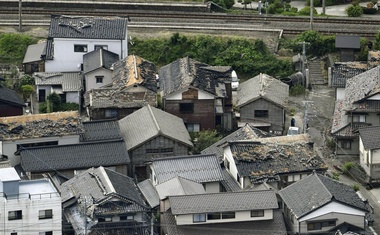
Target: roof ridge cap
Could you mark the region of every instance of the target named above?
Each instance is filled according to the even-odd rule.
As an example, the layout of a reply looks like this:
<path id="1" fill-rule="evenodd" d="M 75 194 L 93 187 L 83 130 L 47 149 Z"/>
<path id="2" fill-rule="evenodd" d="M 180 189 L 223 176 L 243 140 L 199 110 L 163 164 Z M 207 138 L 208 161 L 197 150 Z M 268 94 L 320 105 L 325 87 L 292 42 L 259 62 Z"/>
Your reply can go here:
<path id="1" fill-rule="evenodd" d="M 152 109 L 150 105 L 148 103 L 147 108 L 148 106 L 148 110 L 153 120 L 159 134 L 162 134 L 162 131 L 157 121 Z"/>
<path id="2" fill-rule="evenodd" d="M 100 172 L 101 172 L 105 179 L 108 185 L 111 188 L 111 192 L 107 192 L 106 194 L 108 194 L 112 192 L 116 193 L 116 191 L 110 179 L 108 174 L 105 170 L 105 168 L 101 166 L 102 167 L 99 167 Z"/>

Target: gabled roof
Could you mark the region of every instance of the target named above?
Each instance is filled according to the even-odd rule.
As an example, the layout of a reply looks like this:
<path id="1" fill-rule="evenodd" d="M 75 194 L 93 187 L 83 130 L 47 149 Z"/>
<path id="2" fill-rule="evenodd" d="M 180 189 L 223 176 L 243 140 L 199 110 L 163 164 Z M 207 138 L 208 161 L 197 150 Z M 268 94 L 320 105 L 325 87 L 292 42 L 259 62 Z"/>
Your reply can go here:
<path id="1" fill-rule="evenodd" d="M 47 38 L 46 42 L 46 46 L 41 55 L 41 58 L 44 60 L 53 60 L 54 58 L 54 39 L 52 38 Z"/>
<path id="2" fill-rule="evenodd" d="M 173 215 L 189 214 L 215 212 L 232 212 L 250 210 L 278 209 L 278 204 L 275 192 L 271 190 L 262 190 L 260 191 L 252 191 L 230 192 L 214 193 L 191 195 L 169 196 L 169 200 L 171 209 Z"/>
<path id="3" fill-rule="evenodd" d="M 174 157 L 168 157 L 156 159 L 152 160 L 152 167 L 155 173 L 158 184 L 160 184 L 177 176 L 181 176 L 182 177 L 199 183 L 212 182 L 222 181 L 223 179 L 222 171 L 219 162 L 218 158 L 214 155 L 193 155 Z"/>
<path id="4" fill-rule="evenodd" d="M 380 149 L 380 126 L 368 126 L 370 127 L 365 127 L 359 128 L 359 134 L 362 141 L 365 149 L 368 150 L 376 149 Z"/>
<path id="5" fill-rule="evenodd" d="M 21 158 L 21 163 L 25 171 L 30 172 L 39 172 L 72 169 L 81 169 L 96 166 L 111 166 L 128 164 L 130 161 L 124 142 L 121 138 L 117 140 L 113 140 L 81 143 L 82 144 L 63 145 L 44 147 L 28 148 L 20 152 Z"/>
<path id="6" fill-rule="evenodd" d="M 182 119 L 173 115 L 156 108 L 152 107 L 148 105 L 119 120 L 119 124 L 123 138 L 125 139 L 128 151 L 130 151 L 147 141 L 159 136 L 164 136 L 167 138 L 172 139 L 181 143 L 187 146 L 192 147 L 193 145 L 189 134 L 184 124 Z"/>
<path id="7" fill-rule="evenodd" d="M 125 40 L 127 33 L 127 18 L 111 17 L 96 17 L 74 16 L 52 15 L 51 20 L 48 36 L 48 38 L 71 38 L 94 39 L 102 39 Z"/>
<path id="8" fill-rule="evenodd" d="M 237 106 L 240 107 L 245 105 L 258 99 L 262 98 L 272 102 L 282 107 L 285 107 L 289 96 L 289 86 L 281 81 L 270 76 L 266 74 L 260 74 L 240 84 L 237 94 Z"/>
<path id="9" fill-rule="evenodd" d="M 78 135 L 83 132 L 83 126 L 80 119 L 79 115 L 77 111 L 69 111 L 67 112 L 57 112 L 45 114 L 36 114 L 19 116 L 9 117 L 0 117 L 0 140 L 8 140 L 25 139 L 32 138 L 53 137 L 57 136 Z"/>
<path id="10" fill-rule="evenodd" d="M 244 140 L 250 140 L 274 136 L 274 135 L 256 128 L 247 124 L 245 124 L 245 125 L 237 130 L 218 141 L 200 152 L 203 154 L 215 154 L 221 159 L 223 158 L 224 154 L 223 145 L 229 141 Z"/>
<path id="11" fill-rule="evenodd" d="M 363 62 L 335 62 L 334 64 L 332 78 L 332 87 L 343 88 L 346 86 L 346 80 L 347 80 L 357 75 L 366 71 L 368 66 L 367 67 L 367 63 Z"/>
<path id="12" fill-rule="evenodd" d="M 267 220 L 250 221 L 242 222 L 209 223 L 200 223 L 196 225 L 177 225 L 174 215 L 172 215 L 170 210 L 162 214 L 163 218 L 164 216 L 165 224 L 161 225 L 167 235 L 200 235 L 198 234 L 217 235 L 225 234 L 232 235 L 250 235 L 254 234 L 267 235 L 287 235 L 285 224 L 281 210 L 277 209 L 273 211 L 273 219 Z"/>
<path id="13" fill-rule="evenodd" d="M 294 214 L 298 219 L 315 210 L 316 210 L 330 202 L 335 201 L 354 208 L 364 211 L 367 211 L 364 203 L 350 186 L 344 184 L 322 175 L 314 173 L 294 183 L 279 191 L 279 194 L 289 209 L 293 211 Z"/>
<path id="14" fill-rule="evenodd" d="M 118 139 L 122 138 L 118 121 L 116 120 L 111 120 L 107 119 L 109 120 L 102 120 L 83 122 L 84 132 L 80 137 L 82 142 L 83 141 L 93 141 L 109 139 Z"/>
<path id="15" fill-rule="evenodd" d="M 113 63 L 117 62 L 119 59 L 119 55 L 110 51 L 101 48 L 90 52 L 83 55 L 83 71 L 85 74 L 99 68 L 102 68 L 110 70 L 111 67 Z"/>
<path id="16" fill-rule="evenodd" d="M 279 174 L 287 174 L 317 170 L 323 171 L 327 169 L 327 166 L 318 154 L 313 149 L 312 144 L 301 141 L 294 141 L 293 143 L 269 142 L 258 142 L 262 140 L 258 138 L 257 142 L 247 141 L 237 141 L 229 143 L 232 155 L 235 160 L 239 176 L 250 177 L 252 181 L 257 183 L 272 179 L 277 180 Z"/>
<path id="17" fill-rule="evenodd" d="M 145 199 L 152 209 L 153 208 L 158 207 L 160 203 L 159 196 L 150 179 L 148 179 L 138 183 L 137 185 L 139 189 L 143 195 Z"/>
<path id="18" fill-rule="evenodd" d="M 204 63 L 202 63 L 188 57 L 184 57 L 173 62 L 160 68 L 158 72 L 160 81 L 160 87 L 163 91 L 164 96 L 192 87 L 202 90 L 214 95 L 217 95 L 217 89 L 218 83 L 231 82 L 231 77 L 232 67 L 228 66 L 210 66 Z"/>
<path id="19" fill-rule="evenodd" d="M 177 176 L 173 178 L 158 185 L 156 185 L 156 189 L 160 199 L 161 201 L 169 196 L 184 195 L 201 194 L 206 193 L 204 188 L 202 184 L 195 182 L 191 180 L 188 180 L 180 176 Z"/>
<path id="20" fill-rule="evenodd" d="M 0 102 L 2 102 L 10 104 L 15 106 L 19 106 L 23 107 L 26 106 L 24 101 L 19 97 L 17 93 L 13 90 L 3 87 L 0 84 Z"/>
<path id="21" fill-rule="evenodd" d="M 360 36 L 350 35 L 336 35 L 335 43 L 335 47 L 337 48 L 350 49 L 360 49 Z"/>
<path id="22" fill-rule="evenodd" d="M 31 45 L 29 45 L 27 49 L 23 60 L 23 64 L 28 63 L 40 61 L 42 61 L 42 59 L 41 57 L 44 52 L 46 46 L 46 42 L 42 42 L 44 43 L 39 43 Z"/>
<path id="23" fill-rule="evenodd" d="M 39 73 L 34 73 L 33 76 L 35 80 L 35 84 L 38 86 L 49 85 L 62 85 L 62 90 L 63 92 L 67 92 L 80 91 L 82 88 L 82 74 L 79 72 L 61 72 L 63 73 L 57 72 L 43 72 Z"/>

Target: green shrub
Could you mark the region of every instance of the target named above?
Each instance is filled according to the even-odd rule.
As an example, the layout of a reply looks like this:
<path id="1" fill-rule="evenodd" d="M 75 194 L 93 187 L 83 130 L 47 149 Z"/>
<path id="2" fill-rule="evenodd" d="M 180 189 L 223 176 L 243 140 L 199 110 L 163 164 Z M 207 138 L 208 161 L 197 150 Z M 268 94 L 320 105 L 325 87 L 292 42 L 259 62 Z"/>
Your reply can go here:
<path id="1" fill-rule="evenodd" d="M 74 111 L 79 110 L 79 105 L 77 103 L 69 102 L 67 103 L 62 103 L 57 107 L 57 111 Z"/>
<path id="2" fill-rule="evenodd" d="M 351 186 L 354 190 L 356 192 L 360 190 L 360 186 L 357 184 L 355 184 Z"/>
<path id="3" fill-rule="evenodd" d="M 342 167 L 343 173 L 347 174 L 351 168 L 355 166 L 356 164 L 353 162 L 346 162 Z"/>
<path id="4" fill-rule="evenodd" d="M 29 98 L 32 93 L 33 93 L 34 89 L 32 85 L 23 85 L 21 88 L 23 96 L 23 99 L 26 100 Z"/>
<path id="5" fill-rule="evenodd" d="M 305 94 L 305 88 L 301 85 L 295 85 L 297 86 L 292 86 L 289 91 L 289 93 L 291 96 L 295 96 Z"/>
<path id="6" fill-rule="evenodd" d="M 339 172 L 335 171 L 333 171 L 332 174 L 333 176 L 331 177 L 335 180 L 339 180 L 340 174 Z"/>
<path id="7" fill-rule="evenodd" d="M 307 6 L 298 11 L 299 14 L 305 16 L 309 16 L 310 14 L 310 6 Z M 313 13 L 314 15 L 318 15 L 318 13 L 316 9 L 314 7 L 313 9 Z"/>
<path id="8" fill-rule="evenodd" d="M 39 103 L 39 109 L 38 107 L 39 113 L 47 113 L 47 103 L 45 102 L 41 103 Z"/>
<path id="9" fill-rule="evenodd" d="M 363 15 L 363 10 L 361 6 L 354 4 L 346 8 L 346 12 L 349 17 L 359 17 Z"/>
<path id="10" fill-rule="evenodd" d="M 20 34 L 10 33 L 6 33 L 4 34 L 0 34 L 0 55 L 2 55 L 0 58 L 0 62 L 13 63 L 22 63 L 26 50 L 29 45 L 37 43 L 37 39 L 26 35 Z"/>

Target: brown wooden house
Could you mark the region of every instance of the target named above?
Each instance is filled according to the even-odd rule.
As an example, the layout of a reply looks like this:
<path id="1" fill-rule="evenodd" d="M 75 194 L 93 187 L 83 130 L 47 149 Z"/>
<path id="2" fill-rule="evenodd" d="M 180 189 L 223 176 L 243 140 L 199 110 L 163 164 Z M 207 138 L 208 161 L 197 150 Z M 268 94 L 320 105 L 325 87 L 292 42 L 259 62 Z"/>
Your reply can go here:
<path id="1" fill-rule="evenodd" d="M 14 116 L 23 115 L 24 111 L 25 103 L 17 94 L 16 92 L 10 89 L 3 87 L 0 84 L 0 117 Z"/>
<path id="2" fill-rule="evenodd" d="M 163 67 L 158 71 L 161 93 L 163 101 L 163 109 L 168 112 L 182 118 L 187 127 L 188 131 L 195 132 L 208 129 L 214 129 L 218 126 L 228 130 L 232 129 L 232 100 L 231 77 L 232 67 L 228 66 L 210 66 L 204 63 L 199 62 L 188 57 L 185 57 Z"/>

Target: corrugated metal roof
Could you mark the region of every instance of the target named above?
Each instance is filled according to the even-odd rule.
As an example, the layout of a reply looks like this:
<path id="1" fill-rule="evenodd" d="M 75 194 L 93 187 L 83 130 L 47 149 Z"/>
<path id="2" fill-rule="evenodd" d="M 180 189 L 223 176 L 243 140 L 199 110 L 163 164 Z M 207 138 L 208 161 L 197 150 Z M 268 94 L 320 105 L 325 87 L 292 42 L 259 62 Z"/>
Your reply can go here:
<path id="1" fill-rule="evenodd" d="M 144 143 L 144 142 L 161 135 L 179 142 L 190 147 L 193 146 L 190 136 L 184 124 L 182 119 L 173 115 L 156 108 L 147 105 L 118 121 L 120 126 L 122 135 L 126 142 L 128 150 L 129 151 Z"/>
<path id="2" fill-rule="evenodd" d="M 56 72 L 44 72 L 42 73 L 34 73 L 33 76 L 35 80 L 35 84 L 38 86 L 47 85 L 62 85 L 62 91 L 65 92 L 80 91 L 82 88 L 82 80 L 83 76 L 82 73 L 78 72 L 62 72 L 64 73 Z"/>
<path id="3" fill-rule="evenodd" d="M 335 47 L 337 48 L 356 49 L 360 49 L 360 36 L 352 35 L 336 35 L 335 43 Z"/>
<path id="4" fill-rule="evenodd" d="M 363 62 L 335 62 L 334 65 L 332 73 L 332 87 L 343 88 L 346 86 L 346 80 L 347 80 L 357 75 L 366 71 L 368 66 L 367 67 L 367 63 Z"/>
<path id="5" fill-rule="evenodd" d="M 152 164 L 157 180 L 159 184 L 178 176 L 200 183 L 222 181 L 223 177 L 220 166 L 219 161 L 215 154 L 210 155 L 192 155 L 176 157 L 169 157 L 157 159 L 153 160 Z"/>
<path id="6" fill-rule="evenodd" d="M 261 191 L 252 191 L 230 192 L 221 193 L 203 194 L 193 195 L 173 196 L 169 196 L 169 200 L 171 208 L 172 214 L 176 215 L 200 213 L 215 212 L 224 212 L 252 210 L 278 209 L 278 204 L 275 192 L 271 190 L 263 190 Z"/>
<path id="7" fill-rule="evenodd" d="M 95 39 L 107 39 L 122 40 L 126 38 L 127 32 L 127 18 L 111 17 L 92 17 L 70 16 L 66 16 L 52 15 L 51 20 L 48 36 L 50 38 L 72 38 Z"/>
<path id="8" fill-rule="evenodd" d="M 240 84 L 238 88 L 237 95 L 237 106 L 240 107 L 245 105 L 257 99 L 264 98 L 273 102 L 283 107 L 285 107 L 287 103 L 289 95 L 289 86 L 281 81 L 270 76 L 266 74 L 260 74 Z"/>
<path id="9" fill-rule="evenodd" d="M 67 145 L 62 145 L 47 147 L 31 148 L 21 151 L 21 163 L 25 171 L 30 172 L 38 172 L 59 170 L 68 169 L 81 169 L 96 166 L 111 166 L 128 164 L 130 161 L 123 139 L 114 140 Z"/>

